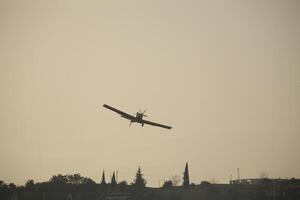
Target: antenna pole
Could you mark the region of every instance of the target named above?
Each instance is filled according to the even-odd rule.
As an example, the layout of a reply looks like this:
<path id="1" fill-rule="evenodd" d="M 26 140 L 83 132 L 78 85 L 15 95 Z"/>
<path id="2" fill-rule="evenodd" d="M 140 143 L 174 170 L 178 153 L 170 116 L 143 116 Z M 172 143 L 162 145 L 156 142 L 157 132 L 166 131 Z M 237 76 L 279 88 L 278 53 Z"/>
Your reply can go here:
<path id="1" fill-rule="evenodd" d="M 116 170 L 116 180 L 118 184 L 118 170 Z"/>

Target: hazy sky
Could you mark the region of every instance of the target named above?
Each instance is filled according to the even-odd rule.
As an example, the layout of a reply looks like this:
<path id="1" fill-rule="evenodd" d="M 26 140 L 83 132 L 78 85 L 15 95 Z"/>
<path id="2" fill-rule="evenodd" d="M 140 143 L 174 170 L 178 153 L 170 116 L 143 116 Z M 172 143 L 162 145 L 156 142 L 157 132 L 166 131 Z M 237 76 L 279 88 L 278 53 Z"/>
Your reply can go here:
<path id="1" fill-rule="evenodd" d="M 0 180 L 24 184 L 26 180 L 45 181 L 55 174 L 78 173 L 93 178 L 96 182 L 100 181 L 102 170 L 106 170 L 108 180 L 114 169 L 119 171 L 119 179 L 131 182 L 139 164 L 150 186 L 158 186 L 158 179 L 166 179 L 175 174 L 182 176 L 185 162 L 189 162 L 191 181 L 197 183 L 204 180 L 215 179 L 220 182 L 228 182 L 230 174 L 236 179 L 236 169 L 240 168 L 241 178 L 259 176 L 260 171 L 265 171 L 272 177 L 300 177 L 300 21 L 300 0 L 176 1 L 172 0 L 154 1 L 66 1 L 32 1 L 0 0 Z M 129 122 L 101 106 L 105 103 L 134 114 L 138 109 L 147 109 L 148 119 L 174 126 L 172 130 L 134 124 L 129 128 Z"/>

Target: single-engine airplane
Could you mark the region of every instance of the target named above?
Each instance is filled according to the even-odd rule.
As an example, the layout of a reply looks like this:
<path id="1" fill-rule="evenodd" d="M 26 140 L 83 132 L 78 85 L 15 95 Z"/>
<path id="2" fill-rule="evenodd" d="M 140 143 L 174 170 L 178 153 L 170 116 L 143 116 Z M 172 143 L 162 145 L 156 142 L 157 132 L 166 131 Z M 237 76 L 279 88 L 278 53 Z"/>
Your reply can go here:
<path id="1" fill-rule="evenodd" d="M 143 119 L 143 117 L 148 117 L 145 114 L 145 109 L 143 113 L 140 109 L 136 114 L 135 116 L 124 112 L 112 107 L 108 105 L 105 104 L 102 106 L 117 113 L 121 115 L 121 117 L 125 118 L 129 120 L 130 120 L 130 122 L 129 126 L 131 126 L 131 123 L 135 123 L 133 122 L 140 123 L 143 127 L 145 123 L 146 124 L 154 126 L 157 126 L 162 128 L 171 129 L 172 127 L 157 123 L 149 121 Z"/>

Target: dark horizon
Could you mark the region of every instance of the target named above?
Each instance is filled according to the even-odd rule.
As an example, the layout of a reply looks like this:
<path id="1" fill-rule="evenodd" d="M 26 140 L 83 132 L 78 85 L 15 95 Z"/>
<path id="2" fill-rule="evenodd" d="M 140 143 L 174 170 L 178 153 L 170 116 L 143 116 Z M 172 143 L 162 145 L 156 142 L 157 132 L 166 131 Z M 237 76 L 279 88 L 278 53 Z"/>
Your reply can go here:
<path id="1" fill-rule="evenodd" d="M 258 179 L 246 179 L 232 180 L 227 184 L 218 184 L 207 181 L 202 181 L 199 184 L 191 183 L 189 179 L 189 168 L 188 163 L 186 163 L 182 178 L 173 176 L 170 180 L 165 180 L 161 187 L 155 188 L 147 187 L 147 181 L 144 177 L 142 169 L 138 167 L 134 180 L 131 184 L 124 180 L 117 181 L 118 172 L 113 172 L 109 183 L 105 175 L 105 170 L 102 174 L 101 180 L 97 183 L 90 178 L 81 176 L 80 173 L 64 175 L 53 175 L 47 182 L 36 183 L 32 180 L 28 180 L 24 186 L 17 186 L 13 183 L 7 184 L 0 180 L 0 199 L 6 200 L 11 199 L 26 199 L 31 200 L 44 199 L 61 200 L 66 199 L 71 200 L 74 198 L 80 200 L 108 200 L 112 198 L 122 200 L 155 200 L 159 199 L 164 200 L 174 199 L 181 200 L 191 200 L 197 198 L 204 199 L 222 199 L 241 200 L 263 199 L 267 200 L 277 198 L 283 200 L 288 200 L 298 198 L 300 193 L 300 179 L 269 179 L 266 174 L 262 174 L 262 177 Z"/>

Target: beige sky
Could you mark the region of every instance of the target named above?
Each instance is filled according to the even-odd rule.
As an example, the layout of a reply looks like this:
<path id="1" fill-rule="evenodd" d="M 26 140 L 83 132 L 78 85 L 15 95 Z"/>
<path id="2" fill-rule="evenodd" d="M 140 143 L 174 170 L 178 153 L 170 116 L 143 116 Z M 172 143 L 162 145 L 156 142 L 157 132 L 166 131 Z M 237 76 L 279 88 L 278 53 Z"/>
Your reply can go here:
<path id="1" fill-rule="evenodd" d="M 99 182 L 103 168 L 107 173 L 107 179 L 113 170 L 119 170 L 119 179 L 131 182 L 137 169 L 140 165 L 150 186 L 158 186 L 158 179 L 166 179 L 175 174 L 182 176 L 185 162 L 189 161 L 191 181 L 196 183 L 213 178 L 220 182 L 227 182 L 231 173 L 236 179 L 236 168 L 240 168 L 241 177 L 257 177 L 262 170 L 272 177 L 300 177 L 300 54 L 300 1 L 295 0 L 201 1 L 55 1 L 33 1 L 0 0 L 0 9 L 0 180 L 24 184 L 26 180 L 45 181 L 55 174 L 80 173 Z M 105 103 L 134 114 L 138 109 L 147 109 L 148 119 L 174 126 L 171 131 L 145 125 L 142 129 L 137 123 L 130 127 L 128 121 L 101 107 Z"/>

